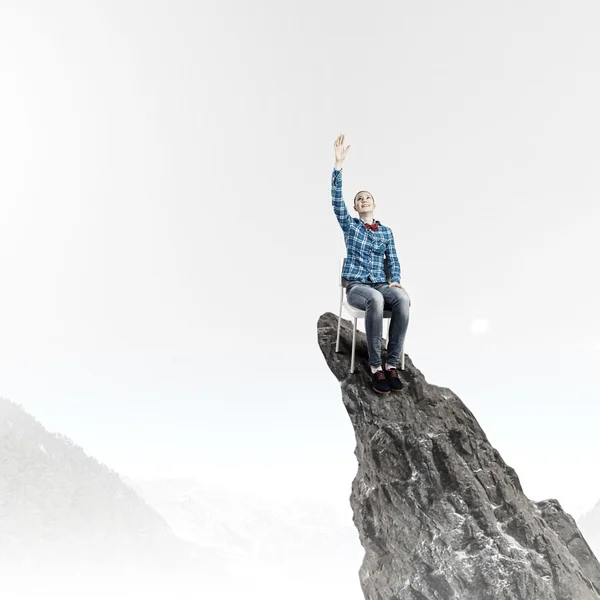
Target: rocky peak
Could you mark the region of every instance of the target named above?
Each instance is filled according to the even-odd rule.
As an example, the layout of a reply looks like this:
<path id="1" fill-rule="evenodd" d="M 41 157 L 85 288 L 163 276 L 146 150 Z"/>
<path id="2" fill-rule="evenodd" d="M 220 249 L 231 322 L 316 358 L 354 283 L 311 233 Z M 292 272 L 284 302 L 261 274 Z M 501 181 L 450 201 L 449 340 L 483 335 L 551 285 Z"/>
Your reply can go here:
<path id="1" fill-rule="evenodd" d="M 365 555 L 359 574 L 365 598 L 375 600 L 600 600 L 600 565 L 570 515 L 564 512 L 557 500 L 532 501 L 525 496 L 516 473 L 491 444 L 473 414 L 452 390 L 428 383 L 407 354 L 401 376 L 406 385 L 402 391 L 383 396 L 373 391 L 367 363 L 368 354 L 364 332 L 357 331 L 355 372 L 350 374 L 352 323 L 342 318 L 339 353 L 335 352 L 338 316 L 328 312 L 318 319 L 318 343 L 329 367 L 341 384 L 342 398 L 355 431 L 358 468 L 349 499 Z"/>

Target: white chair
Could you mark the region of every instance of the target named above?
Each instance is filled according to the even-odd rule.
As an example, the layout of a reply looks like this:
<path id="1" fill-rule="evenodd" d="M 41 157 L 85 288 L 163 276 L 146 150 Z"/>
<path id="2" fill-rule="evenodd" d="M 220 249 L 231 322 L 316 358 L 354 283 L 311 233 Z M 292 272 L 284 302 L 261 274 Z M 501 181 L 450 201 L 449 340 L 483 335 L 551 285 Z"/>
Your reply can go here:
<path id="1" fill-rule="evenodd" d="M 344 289 L 348 283 L 342 278 L 342 274 L 346 259 L 346 257 L 340 258 L 340 265 L 338 281 L 340 288 L 340 303 L 336 347 L 336 353 L 339 352 L 339 344 L 341 325 L 342 311 L 343 307 L 353 318 L 353 332 L 350 373 L 354 373 L 355 357 L 355 349 L 357 318 L 365 318 L 365 311 L 350 305 L 344 297 Z M 389 339 L 389 330 L 391 323 L 392 312 L 388 310 L 384 310 L 383 314 L 384 324 L 384 335 L 386 331 L 388 337 L 382 336 L 382 349 L 387 348 L 387 343 Z M 388 283 L 390 283 L 390 278 L 387 257 L 384 260 L 384 269 Z M 404 358 L 404 347 L 401 352 L 401 369 L 404 370 L 405 363 Z M 385 323 L 386 318 L 388 322 L 386 327 Z"/>

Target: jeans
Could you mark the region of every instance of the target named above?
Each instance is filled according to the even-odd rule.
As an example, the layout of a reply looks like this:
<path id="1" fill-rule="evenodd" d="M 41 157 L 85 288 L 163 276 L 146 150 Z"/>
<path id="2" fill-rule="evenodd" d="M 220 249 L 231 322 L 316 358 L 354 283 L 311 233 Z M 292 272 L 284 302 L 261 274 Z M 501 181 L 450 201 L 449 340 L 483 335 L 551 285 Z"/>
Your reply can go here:
<path id="1" fill-rule="evenodd" d="M 365 311 L 365 324 L 368 353 L 369 366 L 377 367 L 382 365 L 381 353 L 383 326 L 383 315 L 384 309 L 392 312 L 390 327 L 386 362 L 397 367 L 401 354 L 408 325 L 410 300 L 408 294 L 403 288 L 393 287 L 386 283 L 366 283 L 355 281 L 348 281 L 346 289 L 346 297 L 349 304 Z"/>

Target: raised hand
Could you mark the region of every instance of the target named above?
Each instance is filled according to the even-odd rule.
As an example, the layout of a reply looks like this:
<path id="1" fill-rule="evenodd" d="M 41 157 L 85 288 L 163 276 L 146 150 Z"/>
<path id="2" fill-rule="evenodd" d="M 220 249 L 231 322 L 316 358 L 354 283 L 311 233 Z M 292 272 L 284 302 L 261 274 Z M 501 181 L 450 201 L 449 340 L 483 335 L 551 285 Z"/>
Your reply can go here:
<path id="1" fill-rule="evenodd" d="M 345 159 L 347 155 L 348 151 L 351 146 L 349 145 L 344 149 L 343 145 L 344 141 L 344 135 L 340 133 L 340 136 L 336 139 L 334 143 L 335 155 L 335 159 L 336 163 L 341 164 Z"/>

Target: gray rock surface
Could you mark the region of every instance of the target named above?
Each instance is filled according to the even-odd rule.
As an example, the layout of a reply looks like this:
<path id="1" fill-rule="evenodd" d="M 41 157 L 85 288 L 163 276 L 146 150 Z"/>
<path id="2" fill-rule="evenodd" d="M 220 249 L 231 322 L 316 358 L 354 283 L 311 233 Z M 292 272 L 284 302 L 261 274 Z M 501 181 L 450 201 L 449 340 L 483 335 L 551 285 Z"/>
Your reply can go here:
<path id="1" fill-rule="evenodd" d="M 342 318 L 339 353 L 335 352 L 338 316 L 328 312 L 318 319 L 318 342 L 328 365 L 341 384 L 342 398 L 355 431 L 358 469 L 349 498 L 365 555 L 359 574 L 366 600 L 600 600 L 600 566 L 571 516 L 564 512 L 557 500 L 533 501 L 525 496 L 516 473 L 490 443 L 473 414 L 451 390 L 428 383 L 407 354 L 401 375 L 406 387 L 385 397 L 372 391 L 365 334 L 357 330 L 355 374 L 350 374 L 352 323 Z"/>

